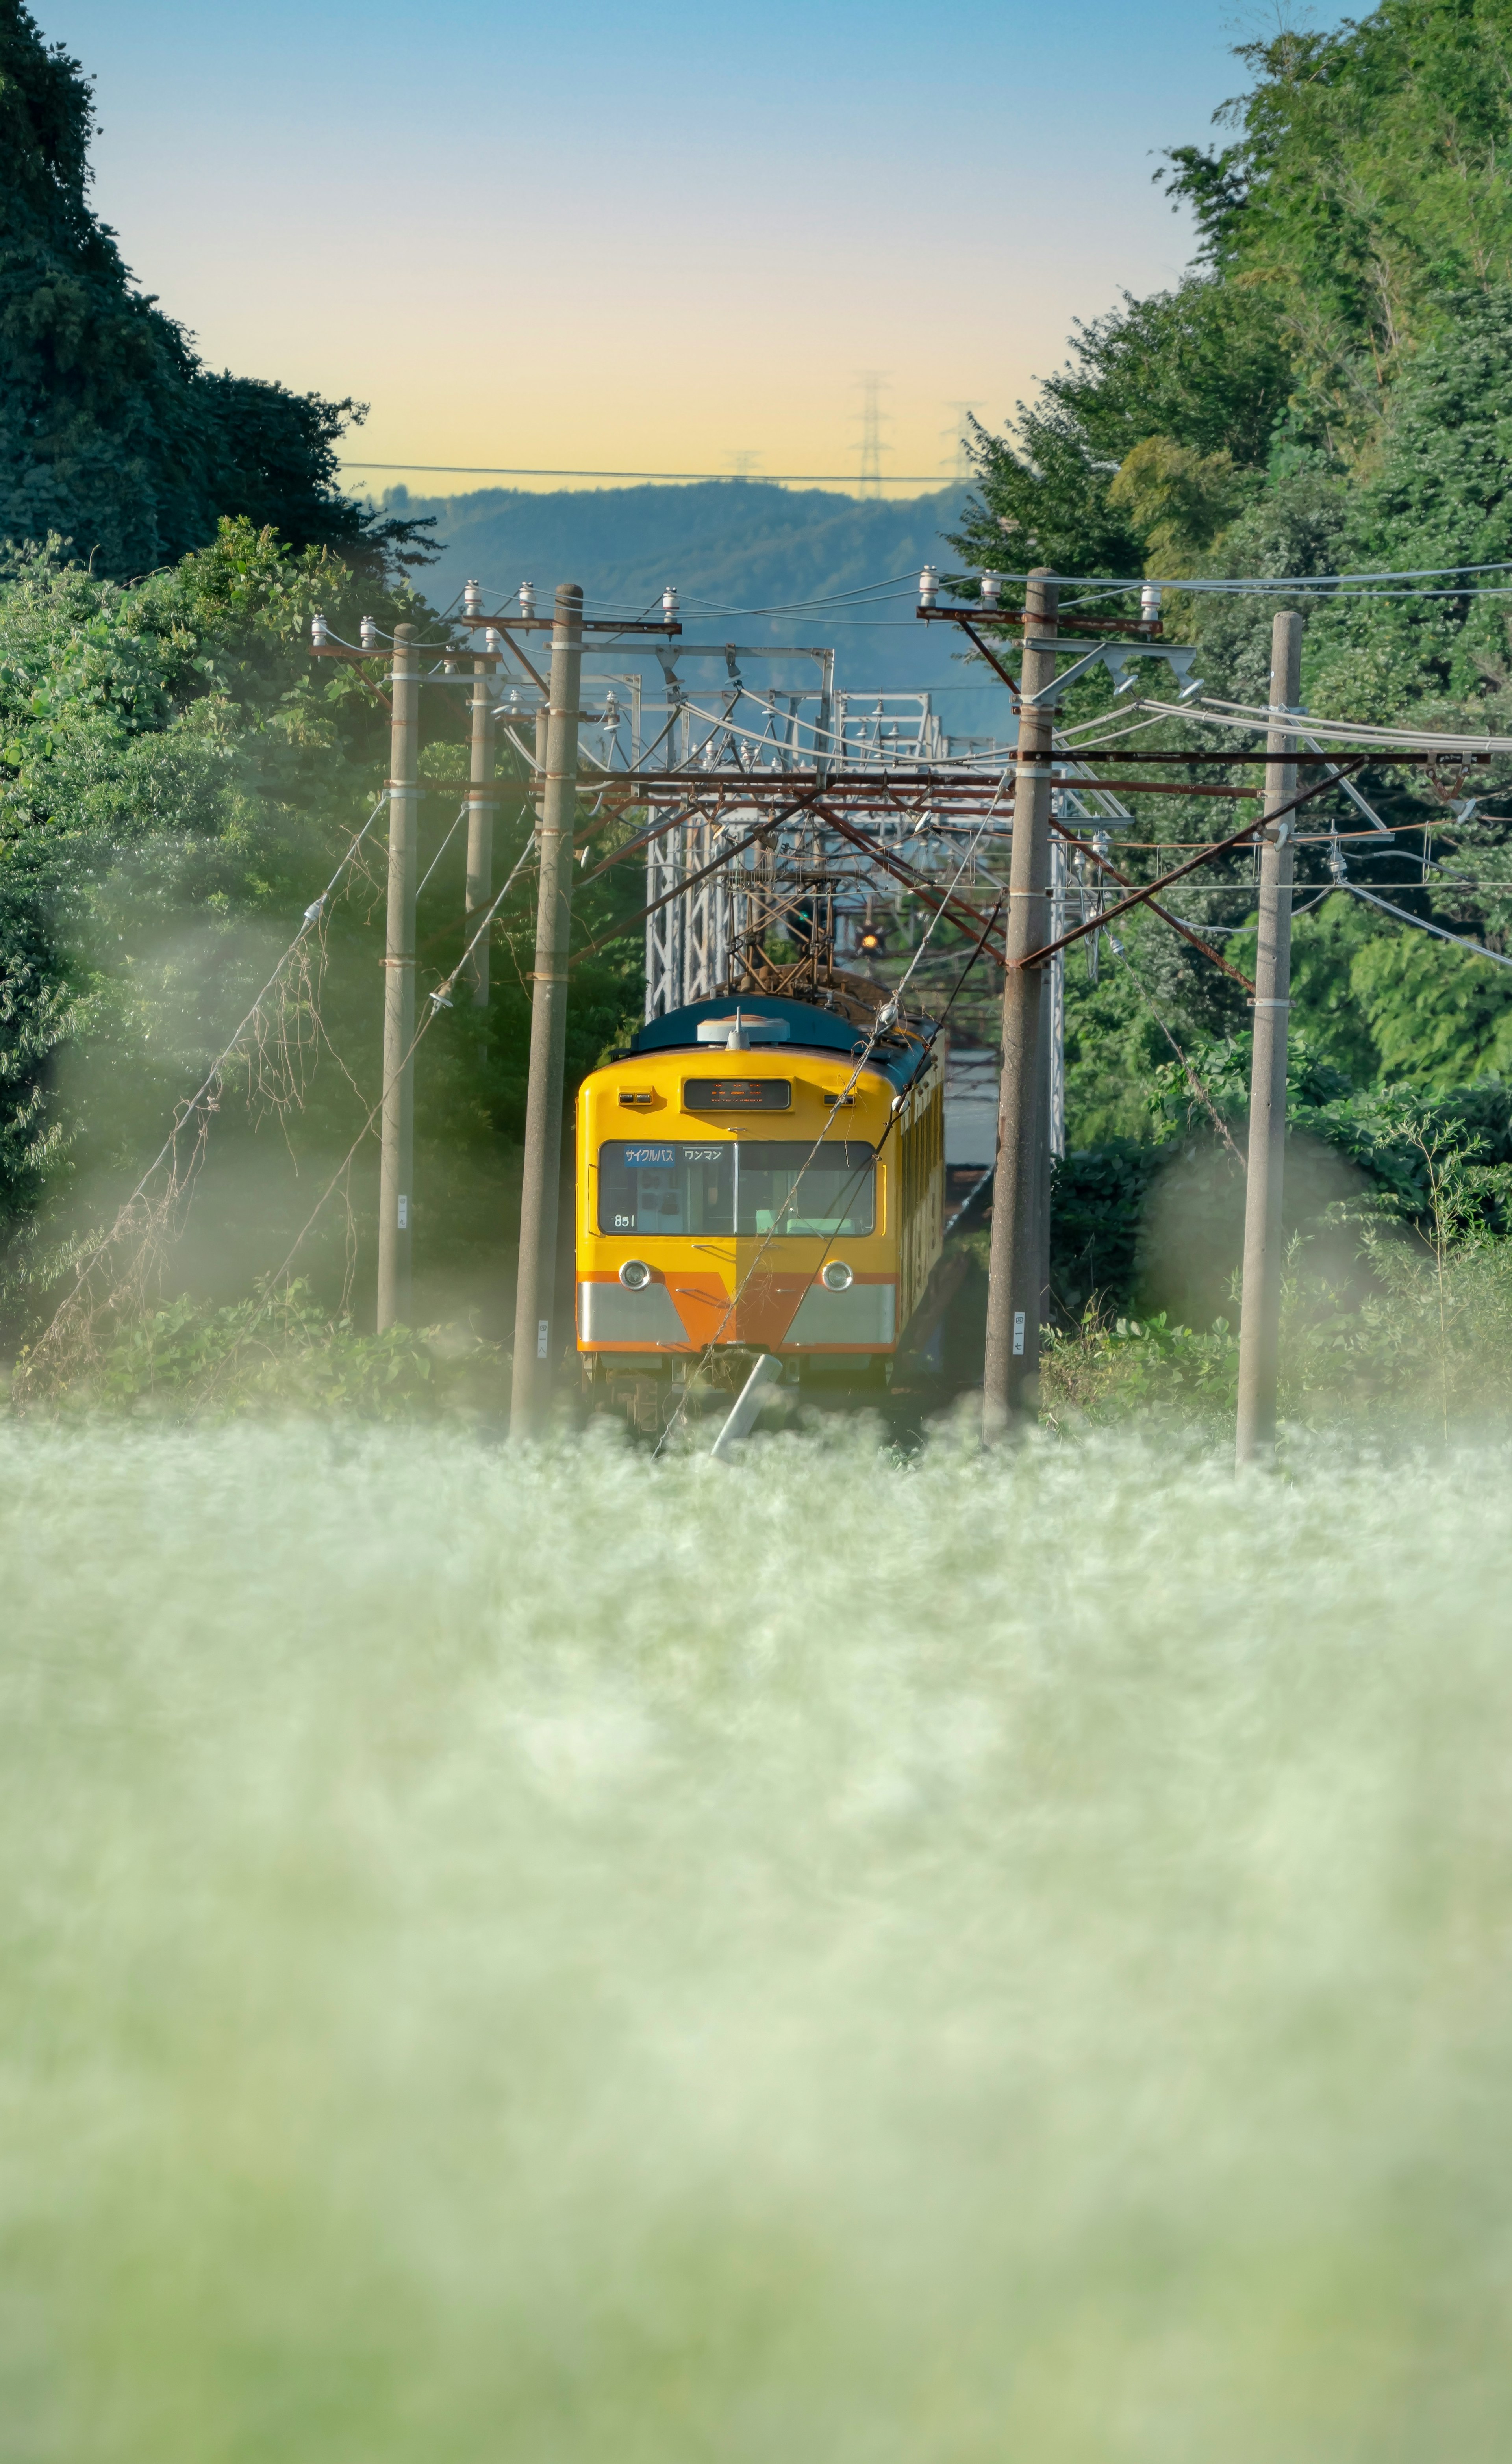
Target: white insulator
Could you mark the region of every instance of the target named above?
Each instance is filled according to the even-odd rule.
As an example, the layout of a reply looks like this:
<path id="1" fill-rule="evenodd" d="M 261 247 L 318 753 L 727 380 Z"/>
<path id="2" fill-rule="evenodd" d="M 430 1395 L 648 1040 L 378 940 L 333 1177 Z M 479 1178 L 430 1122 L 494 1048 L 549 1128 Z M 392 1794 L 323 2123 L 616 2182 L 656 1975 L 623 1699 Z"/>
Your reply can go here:
<path id="1" fill-rule="evenodd" d="M 362 616 L 360 626 L 360 645 L 365 650 L 373 650 L 379 647 L 379 636 L 375 622 L 368 616 Z"/>
<path id="2" fill-rule="evenodd" d="M 1141 589 L 1140 607 L 1141 621 L 1152 622 L 1160 616 L 1162 594 L 1161 585 L 1146 583 Z"/>
<path id="3" fill-rule="evenodd" d="M 521 618 L 528 620 L 534 618 L 536 610 L 535 586 L 532 582 L 520 582 L 518 592 L 518 596 Z"/>
<path id="4" fill-rule="evenodd" d="M 937 600 L 939 582 L 937 569 L 931 564 L 925 564 L 920 573 L 919 585 L 919 605 L 928 607 L 933 606 Z"/>
<path id="5" fill-rule="evenodd" d="M 668 583 L 662 595 L 662 605 L 665 619 L 668 624 L 677 620 L 679 607 L 678 595 L 675 585 Z"/>
<path id="6" fill-rule="evenodd" d="M 491 626 L 486 630 L 484 638 L 485 651 L 490 654 L 501 656 L 503 648 L 502 636 L 496 627 Z"/>
<path id="7" fill-rule="evenodd" d="M 311 624 L 311 633 L 312 647 L 317 649 L 325 649 L 329 640 L 329 630 L 326 617 L 323 612 L 318 609 L 312 613 Z"/>
<path id="8" fill-rule="evenodd" d="M 997 571 L 983 571 L 980 577 L 980 595 L 983 606 L 996 607 L 999 605 L 1001 590 L 1001 576 Z"/>
<path id="9" fill-rule="evenodd" d="M 465 583 L 463 602 L 463 614 L 469 618 L 481 617 L 483 610 L 483 597 L 480 581 L 470 579 Z"/>

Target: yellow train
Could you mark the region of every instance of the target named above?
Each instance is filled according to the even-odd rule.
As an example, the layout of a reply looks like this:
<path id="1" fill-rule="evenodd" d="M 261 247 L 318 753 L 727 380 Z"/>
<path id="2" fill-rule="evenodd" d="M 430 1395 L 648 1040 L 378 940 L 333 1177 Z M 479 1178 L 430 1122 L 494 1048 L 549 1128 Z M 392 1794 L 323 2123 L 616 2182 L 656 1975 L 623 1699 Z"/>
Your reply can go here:
<path id="1" fill-rule="evenodd" d="M 647 1427 L 657 1423 L 696 1362 L 716 1385 L 743 1374 L 754 1352 L 779 1353 L 789 1386 L 875 1389 L 883 1386 L 942 1246 L 944 1192 L 943 1078 L 938 1059 L 905 1026 L 868 1044 L 868 1030 L 835 1010 L 800 1000 L 754 994 L 696 1003 L 647 1023 L 623 1053 L 583 1081 L 577 1108 L 577 1331 L 586 1384 Z"/>

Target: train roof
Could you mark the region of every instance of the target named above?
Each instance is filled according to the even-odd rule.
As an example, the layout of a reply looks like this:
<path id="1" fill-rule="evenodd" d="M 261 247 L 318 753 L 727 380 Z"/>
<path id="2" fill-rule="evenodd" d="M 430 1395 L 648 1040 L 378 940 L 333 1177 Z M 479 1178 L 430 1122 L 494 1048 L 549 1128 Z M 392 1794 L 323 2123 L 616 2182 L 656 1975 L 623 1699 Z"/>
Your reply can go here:
<path id="1" fill-rule="evenodd" d="M 745 1017 L 767 1017 L 784 1022 L 789 1032 L 782 1045 L 764 1045 L 758 1048 L 771 1052 L 805 1047 L 855 1060 L 867 1048 L 868 1033 L 855 1022 L 819 1003 L 771 995 L 741 993 L 690 1004 L 646 1023 L 630 1040 L 629 1053 L 637 1055 L 686 1047 L 710 1053 L 710 1046 L 698 1045 L 697 1027 L 706 1021 L 731 1018 L 736 1006 Z M 890 1034 L 880 1039 L 868 1055 L 866 1066 L 887 1076 L 901 1092 L 918 1075 L 928 1059 L 929 1045 L 913 1035 Z"/>

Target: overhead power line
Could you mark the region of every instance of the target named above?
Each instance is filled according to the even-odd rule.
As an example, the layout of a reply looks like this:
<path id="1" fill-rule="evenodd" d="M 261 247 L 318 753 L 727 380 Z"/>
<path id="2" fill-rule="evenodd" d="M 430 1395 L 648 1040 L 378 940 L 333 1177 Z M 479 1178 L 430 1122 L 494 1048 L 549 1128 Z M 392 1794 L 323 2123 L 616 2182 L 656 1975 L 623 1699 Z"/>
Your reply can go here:
<path id="1" fill-rule="evenodd" d="M 1417 916 L 1351 881 L 1346 880 L 1336 886 L 1354 897 L 1448 943 L 1469 956 L 1479 957 L 1504 968 L 1512 967 L 1512 957 L 1491 949 L 1485 944 L 1453 933 L 1427 918 Z"/>
<path id="2" fill-rule="evenodd" d="M 917 485 L 940 494 L 944 486 L 938 472 L 928 474 L 883 473 L 880 470 L 839 473 L 762 473 L 737 480 L 728 470 L 719 472 L 609 470 L 441 465 L 343 458 L 344 470 L 400 471 L 441 474 L 542 478 L 569 478 L 652 482 L 718 481 L 728 484 L 842 484 L 851 488 L 881 485 Z"/>
<path id="3" fill-rule="evenodd" d="M 1117 591 L 1155 588 L 1200 594 L 1260 592 L 1267 595 L 1285 596 L 1304 591 L 1336 591 L 1356 586 L 1422 581 L 1458 575 L 1512 571 L 1512 560 L 1433 568 L 1302 576 L 1200 577 L 1097 577 L 1051 575 L 1043 578 L 1059 586 Z M 1002 582 L 1027 583 L 1028 574 L 1001 572 Z M 1443 595 L 1462 595 L 1455 590 Z"/>
<path id="4" fill-rule="evenodd" d="M 1388 729 L 1363 721 L 1318 719 L 1300 709 L 1288 715 L 1306 718 L 1311 737 L 1320 742 L 1368 748 L 1388 755 L 1393 750 L 1494 755 L 1512 755 L 1512 737 L 1432 730 Z M 1271 723 L 1271 713 L 1263 707 L 1220 702 L 1211 695 L 1201 703 L 1174 704 L 1144 699 L 1136 706 L 1159 718 L 1179 718 L 1249 734 Z"/>

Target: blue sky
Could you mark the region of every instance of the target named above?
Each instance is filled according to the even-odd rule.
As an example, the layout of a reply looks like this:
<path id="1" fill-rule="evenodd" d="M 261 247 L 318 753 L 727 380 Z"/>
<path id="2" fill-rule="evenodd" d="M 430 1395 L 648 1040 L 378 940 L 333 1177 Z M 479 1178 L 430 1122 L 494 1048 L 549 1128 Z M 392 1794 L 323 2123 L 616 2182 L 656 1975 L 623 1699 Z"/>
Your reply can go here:
<path id="1" fill-rule="evenodd" d="M 1143 12 L 1116 0 L 959 0 L 949 9 L 887 0 L 771 0 L 760 11 L 687 5 L 451 8 L 395 0 L 32 0 L 41 24 L 99 79 L 98 203 L 140 279 L 192 329 L 212 363 L 372 404 L 352 455 L 412 463 L 726 471 L 742 452 L 765 472 L 846 472 L 857 466 L 862 371 L 883 372 L 885 469 L 947 475 L 953 402 L 975 401 L 993 425 L 1062 357 L 1071 321 L 1178 276 L 1191 236 L 1150 182 L 1162 147 L 1208 136 L 1213 108 L 1243 81 L 1231 45 L 1274 28 L 1275 12 L 1175 0 Z"/>

